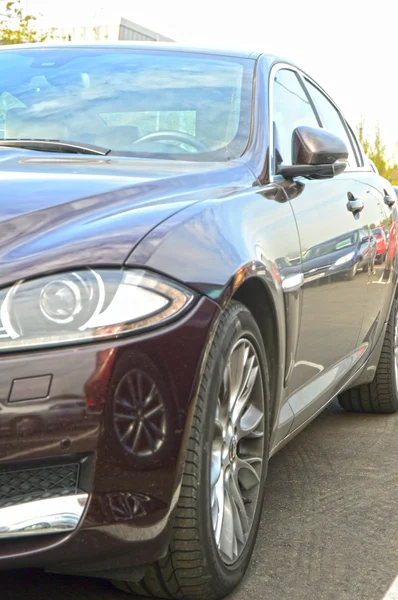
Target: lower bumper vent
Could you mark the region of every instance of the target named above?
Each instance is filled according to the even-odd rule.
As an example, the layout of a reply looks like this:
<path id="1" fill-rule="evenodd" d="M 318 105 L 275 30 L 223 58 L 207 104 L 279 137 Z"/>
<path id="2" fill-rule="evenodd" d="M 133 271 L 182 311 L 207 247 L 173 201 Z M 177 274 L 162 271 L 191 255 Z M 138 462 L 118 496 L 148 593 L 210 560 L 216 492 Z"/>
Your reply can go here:
<path id="1" fill-rule="evenodd" d="M 78 488 L 79 473 L 80 463 L 74 463 L 72 464 L 62 465 L 6 471 L 0 471 L 0 508 L 2 508 L 19 504 L 63 496 L 76 495 Z"/>

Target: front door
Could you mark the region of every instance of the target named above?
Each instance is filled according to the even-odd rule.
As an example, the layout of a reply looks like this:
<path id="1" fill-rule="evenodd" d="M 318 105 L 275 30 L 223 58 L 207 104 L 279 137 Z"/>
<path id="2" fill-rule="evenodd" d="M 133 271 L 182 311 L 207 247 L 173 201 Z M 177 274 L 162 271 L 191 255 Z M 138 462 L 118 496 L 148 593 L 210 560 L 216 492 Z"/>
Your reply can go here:
<path id="1" fill-rule="evenodd" d="M 301 266 L 304 277 L 301 320 L 297 350 L 291 371 L 288 375 L 286 396 L 295 416 L 293 427 L 299 426 L 328 400 L 337 381 L 344 378 L 360 357 L 362 349 L 357 346 L 365 309 L 368 283 L 368 272 L 371 267 L 371 243 L 366 198 L 367 186 L 356 179 L 353 172 L 358 166 L 357 157 L 346 134 L 350 149 L 349 166 L 342 175 L 326 180 L 311 180 L 300 178 L 290 182 L 276 176 L 275 180 L 283 187 L 290 200 L 299 231 L 301 247 Z M 291 142 L 294 129 L 301 124 L 320 128 L 324 125 L 303 76 L 293 68 L 283 67 L 277 71 L 273 83 L 273 97 L 272 118 L 275 141 L 274 160 L 291 165 Z M 362 212 L 352 212 L 353 200 L 360 200 L 364 205 Z M 342 137 L 345 132 L 340 121 L 340 131 L 333 131 Z M 337 111 L 331 103 L 331 110 Z"/>

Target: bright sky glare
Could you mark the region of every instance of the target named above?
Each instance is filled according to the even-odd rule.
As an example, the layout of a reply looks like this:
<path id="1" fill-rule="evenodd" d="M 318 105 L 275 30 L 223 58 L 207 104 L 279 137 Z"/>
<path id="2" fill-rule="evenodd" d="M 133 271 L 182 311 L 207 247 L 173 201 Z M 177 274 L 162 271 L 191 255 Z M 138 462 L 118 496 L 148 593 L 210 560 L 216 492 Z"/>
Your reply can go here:
<path id="1" fill-rule="evenodd" d="M 24 0 L 30 13 L 40 15 L 40 26 L 57 26 L 106 24 L 119 17 L 124 17 L 184 44 L 207 46 L 258 49 L 291 58 L 320 83 L 334 99 L 353 126 L 364 116 L 371 134 L 376 123 L 380 123 L 383 138 L 390 154 L 398 150 L 398 74 L 396 70 L 398 42 L 397 28 L 398 4 L 395 0 L 381 0 L 370 2 L 362 0 L 328 3 L 321 0 L 286 0 L 274 3 L 258 0 L 235 1 L 231 0 L 114 0 Z"/>

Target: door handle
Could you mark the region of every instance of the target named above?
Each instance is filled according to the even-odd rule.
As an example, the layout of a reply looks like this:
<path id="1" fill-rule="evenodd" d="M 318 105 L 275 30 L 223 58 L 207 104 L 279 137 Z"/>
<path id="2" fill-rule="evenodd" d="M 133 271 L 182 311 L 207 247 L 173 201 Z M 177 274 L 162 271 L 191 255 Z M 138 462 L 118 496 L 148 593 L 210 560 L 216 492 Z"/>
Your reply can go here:
<path id="1" fill-rule="evenodd" d="M 358 217 L 360 212 L 364 209 L 364 205 L 363 201 L 359 199 L 354 197 L 350 194 L 349 195 L 349 199 L 346 206 L 348 211 L 353 213 L 353 215 L 356 219 Z"/>

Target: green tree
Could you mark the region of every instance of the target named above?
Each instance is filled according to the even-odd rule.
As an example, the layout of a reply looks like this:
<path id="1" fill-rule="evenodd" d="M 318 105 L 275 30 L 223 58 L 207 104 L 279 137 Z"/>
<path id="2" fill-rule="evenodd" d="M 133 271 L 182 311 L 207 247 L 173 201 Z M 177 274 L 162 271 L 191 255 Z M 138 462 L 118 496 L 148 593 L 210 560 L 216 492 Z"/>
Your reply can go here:
<path id="1" fill-rule="evenodd" d="M 41 35 L 35 28 L 36 17 L 25 13 L 21 5 L 21 0 L 0 0 L 0 44 L 13 44 L 43 41 L 49 36 L 47 34 Z"/>
<path id="2" fill-rule="evenodd" d="M 388 159 L 386 156 L 386 148 L 382 141 L 379 124 L 376 125 L 374 137 L 372 141 L 365 135 L 365 123 L 363 117 L 357 127 L 357 131 L 358 139 L 362 146 L 365 153 L 371 161 L 372 160 L 381 176 L 388 178 L 391 172 L 392 168 L 389 164 Z"/>
<path id="3" fill-rule="evenodd" d="M 374 163 L 379 172 L 382 177 L 388 177 L 390 170 L 385 154 L 385 146 L 382 142 L 381 138 L 379 125 L 377 125 L 375 132 L 375 138 L 371 150 L 370 156 L 369 156 Z"/>
<path id="4" fill-rule="evenodd" d="M 363 117 L 362 117 L 358 125 L 357 126 L 357 131 L 358 139 L 366 155 L 368 155 L 370 148 L 370 143 L 364 132 L 365 124 Z"/>

